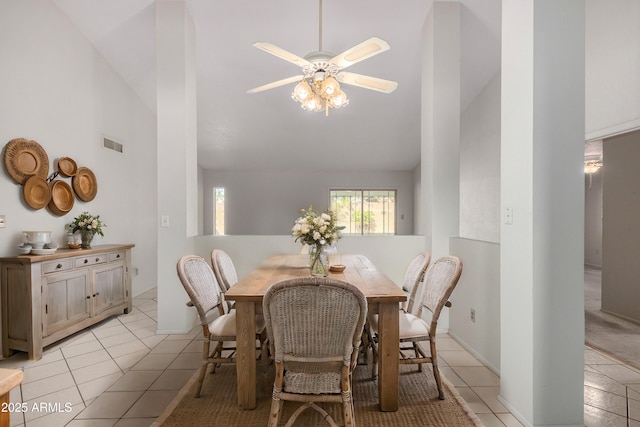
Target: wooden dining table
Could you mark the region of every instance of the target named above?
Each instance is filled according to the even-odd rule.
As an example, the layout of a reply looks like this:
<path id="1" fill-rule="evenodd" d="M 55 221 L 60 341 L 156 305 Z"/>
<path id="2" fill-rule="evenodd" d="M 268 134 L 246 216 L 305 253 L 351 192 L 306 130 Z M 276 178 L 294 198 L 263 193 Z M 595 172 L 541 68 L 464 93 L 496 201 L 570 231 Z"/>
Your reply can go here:
<path id="1" fill-rule="evenodd" d="M 406 300 L 406 295 L 394 282 L 383 273 L 364 255 L 350 255 L 342 254 L 340 262 L 347 267 L 341 272 L 329 272 L 328 277 L 348 282 L 358 287 L 364 294 L 367 300 L 369 312 L 379 314 L 378 380 L 379 402 L 381 411 L 398 411 L 399 373 L 399 303 Z M 255 315 L 262 312 L 262 301 L 265 293 L 272 284 L 282 280 L 310 275 L 308 254 L 271 256 L 261 265 L 244 278 L 231 287 L 225 294 L 226 299 L 235 301 L 237 324 L 236 358 L 238 403 L 241 409 L 256 409 L 256 362 Z"/>

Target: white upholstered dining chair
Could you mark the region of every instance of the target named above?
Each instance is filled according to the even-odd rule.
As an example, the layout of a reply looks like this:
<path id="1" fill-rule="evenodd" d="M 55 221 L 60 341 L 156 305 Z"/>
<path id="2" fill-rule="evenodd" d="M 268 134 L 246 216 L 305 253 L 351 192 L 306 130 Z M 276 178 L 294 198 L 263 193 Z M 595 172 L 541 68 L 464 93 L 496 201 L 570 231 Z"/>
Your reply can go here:
<path id="1" fill-rule="evenodd" d="M 407 295 L 407 301 L 402 303 L 402 311 L 410 313 L 414 313 L 414 305 L 416 298 L 419 298 L 421 291 L 425 273 L 429 265 L 431 258 L 429 252 L 423 251 L 414 257 L 406 268 L 402 284 L 402 288 Z M 367 331 L 364 352 L 377 342 L 377 333 L 372 332 L 371 325 L 372 321 L 376 326 L 377 331 L 377 314 L 370 314 L 365 329 Z M 373 356 L 374 358 L 371 375 L 375 377 L 377 373 L 377 354 L 374 347 Z M 403 356 L 403 347 L 401 342 L 400 352 L 400 356 Z M 367 353 L 365 353 L 365 364 L 368 364 Z M 421 371 L 421 364 L 419 369 Z"/>
<path id="2" fill-rule="evenodd" d="M 238 282 L 238 276 L 233 262 L 230 256 L 224 251 L 220 249 L 214 249 L 211 254 L 211 262 L 216 278 L 224 299 L 224 295 L 230 288 Z M 230 301 L 225 300 L 226 312 L 228 312 L 232 309 L 233 305 Z"/>
<path id="3" fill-rule="evenodd" d="M 407 303 L 403 305 L 403 310 L 409 313 L 413 313 L 415 300 L 420 297 L 420 291 L 421 291 L 425 273 L 429 265 L 431 258 L 429 252 L 423 251 L 413 258 L 405 271 L 402 285 L 402 289 L 407 293 Z"/>
<path id="4" fill-rule="evenodd" d="M 236 342 L 236 315 L 235 310 L 225 313 L 222 307 L 221 291 L 211 267 L 203 258 L 193 255 L 185 255 L 177 262 L 177 273 L 184 288 L 190 299 L 188 305 L 196 308 L 201 323 L 203 335 L 203 351 L 200 372 L 195 397 L 200 397 L 208 365 L 212 365 L 212 372 L 215 372 L 216 366 L 222 363 L 235 363 L 235 345 L 229 345 L 225 346 L 225 342 Z M 261 355 L 265 358 L 266 333 L 264 321 L 257 317 L 255 335 L 262 349 Z M 212 341 L 216 343 L 214 350 L 210 352 L 210 345 Z"/>
<path id="5" fill-rule="evenodd" d="M 436 342 L 436 336 L 438 320 L 443 308 L 451 306 L 449 299 L 459 280 L 463 268 L 461 260 L 454 256 L 447 256 L 439 259 L 429 266 L 425 274 L 422 296 L 418 301 L 418 305 L 415 314 L 401 311 L 399 319 L 399 332 L 400 344 L 411 343 L 412 355 L 406 355 L 401 346 L 401 364 L 419 364 L 419 369 L 423 363 L 431 363 L 438 390 L 439 399 L 444 399 L 444 394 L 438 366 Z M 369 316 L 371 330 L 373 335 L 374 367 L 377 360 L 377 353 L 376 336 L 378 331 L 377 318 Z M 431 352 L 427 353 L 419 343 L 429 341 Z M 429 322 L 425 321 L 422 316 L 425 309 L 432 314 Z"/>
<path id="6" fill-rule="evenodd" d="M 345 426 L 355 426 L 351 381 L 352 372 L 356 365 L 359 346 L 367 311 L 367 301 L 362 292 L 354 285 L 334 279 L 313 277 L 304 277 L 277 282 L 269 288 L 263 299 L 263 311 L 276 370 L 268 427 L 278 426 L 284 400 L 306 402 L 291 415 L 286 425 L 291 426 L 302 412 L 310 408 L 318 411 L 331 426 L 337 426 L 334 420 L 317 402 L 341 402 Z"/>

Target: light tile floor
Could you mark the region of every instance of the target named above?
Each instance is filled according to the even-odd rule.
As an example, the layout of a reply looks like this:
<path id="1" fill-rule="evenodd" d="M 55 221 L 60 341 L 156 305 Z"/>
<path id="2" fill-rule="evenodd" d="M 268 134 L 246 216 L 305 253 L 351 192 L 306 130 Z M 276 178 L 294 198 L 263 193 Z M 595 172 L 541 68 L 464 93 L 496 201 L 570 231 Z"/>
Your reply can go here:
<path id="1" fill-rule="evenodd" d="M 159 416 L 198 367 L 201 355 L 200 327 L 185 335 L 156 335 L 157 302 L 155 289 L 134 298 L 134 308 L 130 314 L 114 317 L 46 349 L 43 358 L 36 362 L 27 360 L 24 353 L 18 353 L 11 358 L 0 361 L 0 368 L 24 368 L 25 378 L 23 384 L 11 392 L 12 404 L 26 403 L 27 412 L 12 413 L 11 426 L 129 427 L 148 426 Z M 585 425 L 590 426 L 623 426 L 640 427 L 640 373 L 586 347 L 585 352 Z M 474 358 L 449 336 L 441 336 L 438 341 L 443 374 L 449 379 L 486 426 L 522 426 L 496 398 L 499 391 L 499 378 Z"/>

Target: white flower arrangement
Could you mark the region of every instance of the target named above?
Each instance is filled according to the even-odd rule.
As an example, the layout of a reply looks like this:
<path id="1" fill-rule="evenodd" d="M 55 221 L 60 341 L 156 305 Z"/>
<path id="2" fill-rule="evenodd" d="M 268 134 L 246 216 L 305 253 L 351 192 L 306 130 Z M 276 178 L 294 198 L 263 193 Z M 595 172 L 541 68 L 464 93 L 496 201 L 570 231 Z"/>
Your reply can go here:
<path id="1" fill-rule="evenodd" d="M 107 226 L 100 219 L 99 215 L 94 216 L 85 211 L 79 216 L 74 218 L 73 222 L 69 223 L 69 227 L 74 234 L 77 231 L 85 232 L 89 232 L 94 235 L 97 234 L 104 237 L 104 234 L 102 228 Z"/>
<path id="2" fill-rule="evenodd" d="M 338 226 L 335 214 L 331 211 L 326 211 L 320 214 L 311 207 L 307 210 L 303 209 L 301 211 L 303 215 L 296 220 L 292 229 L 292 233 L 296 242 L 300 242 L 307 245 L 320 247 L 326 245 L 333 245 L 341 236 L 340 231 L 346 227 Z"/>

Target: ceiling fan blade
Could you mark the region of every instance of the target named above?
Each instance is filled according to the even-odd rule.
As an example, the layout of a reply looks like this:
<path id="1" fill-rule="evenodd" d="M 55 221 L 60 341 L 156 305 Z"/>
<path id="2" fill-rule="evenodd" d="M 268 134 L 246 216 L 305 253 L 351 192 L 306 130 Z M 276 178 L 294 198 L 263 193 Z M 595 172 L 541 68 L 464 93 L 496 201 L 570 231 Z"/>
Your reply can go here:
<path id="1" fill-rule="evenodd" d="M 255 93 L 285 85 L 290 83 L 297 82 L 301 81 L 304 76 L 302 75 L 294 76 L 280 80 L 276 81 L 254 88 L 247 91 L 250 94 Z"/>
<path id="2" fill-rule="evenodd" d="M 373 37 L 349 49 L 342 53 L 337 55 L 330 60 L 330 62 L 342 69 L 368 58 L 390 49 L 389 43 L 377 37 Z"/>
<path id="3" fill-rule="evenodd" d="M 273 55 L 292 63 L 302 67 L 309 65 L 311 63 L 305 59 L 267 42 L 255 42 L 253 46 Z"/>
<path id="4" fill-rule="evenodd" d="M 390 93 L 397 89 L 398 82 L 378 78 L 364 75 L 346 72 L 339 72 L 336 77 L 339 82 L 372 90 L 384 93 Z"/>

